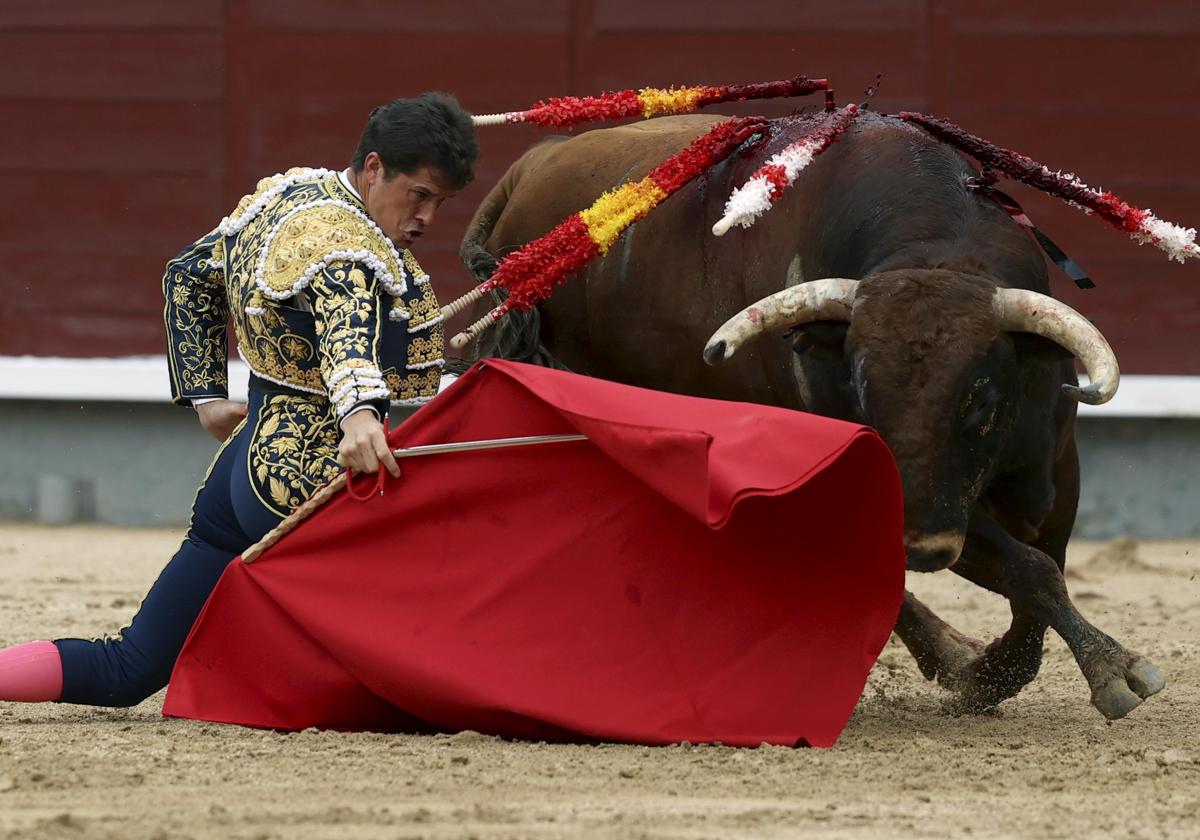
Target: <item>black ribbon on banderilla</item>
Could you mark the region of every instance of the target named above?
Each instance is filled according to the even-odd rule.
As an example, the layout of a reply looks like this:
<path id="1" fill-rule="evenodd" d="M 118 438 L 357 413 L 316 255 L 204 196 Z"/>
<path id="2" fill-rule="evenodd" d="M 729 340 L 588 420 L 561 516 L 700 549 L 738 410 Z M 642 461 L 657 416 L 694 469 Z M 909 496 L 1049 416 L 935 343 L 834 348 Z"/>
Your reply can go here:
<path id="1" fill-rule="evenodd" d="M 1009 195 L 994 188 L 996 179 L 986 168 L 980 176 L 968 179 L 966 187 L 996 202 L 1017 223 L 1022 226 L 1039 245 L 1049 258 L 1054 263 L 1081 289 L 1091 289 L 1096 285 L 1081 267 L 1035 225 L 1020 205 Z"/>

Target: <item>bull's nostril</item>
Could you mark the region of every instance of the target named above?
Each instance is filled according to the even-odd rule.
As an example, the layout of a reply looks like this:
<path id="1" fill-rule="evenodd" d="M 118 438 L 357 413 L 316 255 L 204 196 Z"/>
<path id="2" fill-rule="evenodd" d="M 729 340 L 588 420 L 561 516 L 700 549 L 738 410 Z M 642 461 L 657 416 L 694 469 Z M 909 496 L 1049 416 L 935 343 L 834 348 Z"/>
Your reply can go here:
<path id="1" fill-rule="evenodd" d="M 715 366 L 725 360 L 726 343 L 721 340 L 708 345 L 703 352 L 703 356 L 706 363 L 711 366 Z"/>

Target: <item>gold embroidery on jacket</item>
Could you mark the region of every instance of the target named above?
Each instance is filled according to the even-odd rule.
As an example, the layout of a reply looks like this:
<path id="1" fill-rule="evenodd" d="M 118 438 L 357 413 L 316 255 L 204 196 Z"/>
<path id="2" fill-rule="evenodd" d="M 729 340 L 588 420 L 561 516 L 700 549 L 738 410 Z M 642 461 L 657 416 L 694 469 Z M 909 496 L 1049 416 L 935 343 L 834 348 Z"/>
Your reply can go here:
<path id="1" fill-rule="evenodd" d="M 305 167 L 292 167 L 285 172 L 259 179 L 253 192 L 242 197 L 229 217 L 236 218 L 244 214 L 249 207 L 265 193 L 285 178 L 297 174 L 308 171 Z"/>
<path id="2" fill-rule="evenodd" d="M 425 370 L 401 373 L 394 368 L 389 368 L 384 371 L 384 378 L 394 401 L 410 405 L 426 402 L 437 396 L 441 378 L 441 367 L 432 367 Z"/>
<path id="3" fill-rule="evenodd" d="M 426 275 L 421 267 L 415 256 L 410 249 L 403 249 L 400 253 L 405 266 L 414 278 L 420 278 Z"/>
<path id="4" fill-rule="evenodd" d="M 355 263 L 335 263 L 313 278 L 312 288 L 316 296 L 314 307 L 322 367 L 326 382 L 335 381 L 334 376 L 344 369 L 363 366 L 377 367 L 377 355 L 379 320 L 381 305 L 376 290 L 369 286 L 366 273 Z"/>
<path id="5" fill-rule="evenodd" d="M 267 307 L 263 314 L 245 316 L 247 338 L 243 340 L 239 329 L 239 352 L 254 372 L 270 381 L 286 384 L 317 394 L 323 394 L 325 390 L 317 360 L 317 354 L 310 338 L 290 332 L 288 324 L 275 308 Z"/>
<path id="6" fill-rule="evenodd" d="M 407 366 L 411 369 L 419 369 L 442 361 L 444 357 L 444 327 L 439 323 L 430 330 L 427 336 L 413 336 L 410 340 L 407 353 Z"/>
<path id="7" fill-rule="evenodd" d="M 370 265 L 387 280 L 386 285 L 398 289 L 405 277 L 405 272 L 397 258 L 395 250 L 369 221 L 350 205 L 316 203 L 307 207 L 296 206 L 294 215 L 270 214 L 278 220 L 269 233 L 260 279 L 270 291 L 280 295 L 297 291 L 307 284 L 306 273 L 311 271 L 314 264 L 329 263 L 333 254 L 355 254 L 354 259 Z M 337 200 L 315 198 L 316 202 Z"/>
<path id="8" fill-rule="evenodd" d="M 246 306 L 258 293 L 254 280 L 257 259 L 274 224 L 292 210 L 323 195 L 321 182 L 297 185 L 286 192 L 247 223 L 237 236 L 234 246 L 228 252 L 230 298 L 233 304 L 231 308 L 240 354 L 255 373 L 269 380 L 316 394 L 325 394 L 325 388 L 313 343 L 318 336 L 301 336 L 291 332 L 288 324 L 274 302 L 267 301 L 261 312 L 246 314 Z M 242 199 L 233 215 L 239 215 L 259 196 L 284 176 L 275 176 L 260 182 L 256 192 Z"/>
<path id="9" fill-rule="evenodd" d="M 419 296 L 406 300 L 405 304 L 411 314 L 408 324 L 408 332 L 416 332 L 441 321 L 441 309 L 432 288 L 432 284 L 423 284 L 416 287 L 420 292 Z"/>
<path id="10" fill-rule="evenodd" d="M 169 367 L 172 377 L 173 399 L 183 403 L 190 396 L 227 394 L 227 359 L 226 328 L 228 313 L 223 267 L 213 252 L 219 237 L 212 233 L 192 245 L 168 263 L 162 280 L 165 300 L 164 317 L 168 340 Z"/>
<path id="11" fill-rule="evenodd" d="M 265 396 L 248 450 L 247 465 L 251 485 L 262 504 L 280 516 L 285 516 L 306 500 L 322 485 L 337 475 L 339 468 L 336 459 L 339 437 L 337 423 L 327 400 L 320 398 L 274 394 Z"/>
<path id="12" fill-rule="evenodd" d="M 441 309 L 429 279 L 410 250 L 405 249 L 402 253 L 402 259 L 407 269 L 413 277 L 424 281 L 411 284 L 402 303 L 409 312 L 408 330 L 411 334 L 441 321 Z"/>
<path id="13" fill-rule="evenodd" d="M 422 401 L 436 395 L 445 338 L 437 320 L 441 310 L 429 282 L 408 282 L 403 296 L 393 297 L 381 288 L 374 271 L 357 261 L 334 261 L 312 276 L 308 287 L 288 300 L 310 304 L 316 334 L 297 334 L 282 313 L 287 303 L 266 298 L 254 283 L 257 261 L 272 231 L 291 210 L 324 199 L 338 199 L 361 209 L 361 204 L 343 189 L 335 173 L 321 180 L 291 186 L 253 218 L 232 238 L 226 256 L 230 305 L 241 355 L 258 376 L 315 394 L 326 395 L 347 383 L 353 370 L 358 392 L 367 393 L 380 368 L 387 364 L 393 377 L 383 377 L 394 401 Z M 264 274 L 275 278 L 270 284 L 294 283 L 328 246 L 342 241 L 341 222 L 357 217 L 334 205 L 320 205 L 301 210 L 277 231 Z M 371 253 L 390 266 L 394 277 L 425 277 L 410 251 L 401 252 L 402 268 L 377 236 Z M 385 330 L 394 330 L 406 335 L 398 348 L 403 355 L 381 358 Z M 279 180 L 279 176 L 261 181 L 255 193 L 241 200 L 236 216 Z M 388 322 L 387 313 L 393 306 L 415 310 L 409 322 Z M 245 306 L 254 303 L 255 314 L 247 314 Z"/>

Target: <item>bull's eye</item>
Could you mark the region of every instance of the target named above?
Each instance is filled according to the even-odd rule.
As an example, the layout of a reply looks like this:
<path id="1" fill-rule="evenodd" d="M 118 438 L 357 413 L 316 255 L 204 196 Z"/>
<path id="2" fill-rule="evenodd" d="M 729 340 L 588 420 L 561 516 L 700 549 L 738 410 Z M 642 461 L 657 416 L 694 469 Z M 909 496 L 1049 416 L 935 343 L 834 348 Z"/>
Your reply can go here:
<path id="1" fill-rule="evenodd" d="M 994 410 L 973 426 L 980 436 L 985 436 L 991 433 L 995 428 L 995 423 L 996 413 Z"/>
<path id="2" fill-rule="evenodd" d="M 809 354 L 818 359 L 835 359 L 842 356 L 848 325 L 842 322 L 830 322 L 821 321 L 804 324 L 790 331 L 793 351 L 798 354 Z"/>
<path id="3" fill-rule="evenodd" d="M 977 435 L 986 435 L 995 429 L 999 399 L 997 394 L 990 389 L 983 387 L 976 387 L 964 402 L 960 413 L 961 421 L 961 427 L 965 433 Z"/>

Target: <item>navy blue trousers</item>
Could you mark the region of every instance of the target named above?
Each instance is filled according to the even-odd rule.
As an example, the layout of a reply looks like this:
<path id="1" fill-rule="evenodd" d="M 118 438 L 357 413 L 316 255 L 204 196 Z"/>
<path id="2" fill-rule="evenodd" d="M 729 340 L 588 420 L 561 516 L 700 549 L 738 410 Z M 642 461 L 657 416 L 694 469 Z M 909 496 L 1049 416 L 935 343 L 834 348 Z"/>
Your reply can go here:
<path id="1" fill-rule="evenodd" d="M 178 654 L 196 618 L 229 561 L 277 525 L 281 519 L 261 503 L 250 486 L 247 468 L 247 449 L 263 397 L 251 391 L 247 423 L 220 449 L 195 499 L 191 524 L 183 543 L 149 590 L 132 622 L 116 638 L 55 640 L 62 660 L 63 678 L 62 702 L 102 706 L 132 706 L 166 686 Z"/>

